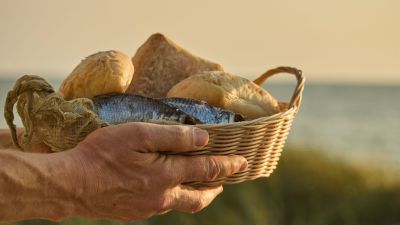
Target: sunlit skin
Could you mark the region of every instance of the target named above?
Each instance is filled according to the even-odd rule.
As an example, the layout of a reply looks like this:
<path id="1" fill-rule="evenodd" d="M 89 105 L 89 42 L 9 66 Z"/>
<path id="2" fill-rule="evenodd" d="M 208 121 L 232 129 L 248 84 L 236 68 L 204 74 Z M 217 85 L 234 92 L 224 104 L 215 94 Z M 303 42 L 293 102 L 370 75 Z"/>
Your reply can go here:
<path id="1" fill-rule="evenodd" d="M 201 210 L 211 203 L 216 196 L 222 192 L 222 186 L 199 189 L 195 189 L 181 184 L 190 181 L 210 181 L 246 169 L 248 163 L 242 156 L 166 156 L 161 152 L 171 150 L 183 152 L 201 148 L 208 143 L 208 135 L 206 131 L 186 126 L 168 126 L 140 123 L 128 123 L 123 125 L 112 126 L 96 130 L 74 148 L 63 152 L 47 154 L 49 150 L 45 145 L 24 146 L 25 152 L 20 152 L 13 146 L 8 130 L 0 130 L 0 180 L 0 221 L 6 221 L 39 218 L 59 221 L 67 217 L 75 216 L 91 218 L 100 218 L 117 219 L 127 221 L 134 221 L 175 210 L 193 213 Z M 19 136 L 24 131 L 18 130 Z"/>

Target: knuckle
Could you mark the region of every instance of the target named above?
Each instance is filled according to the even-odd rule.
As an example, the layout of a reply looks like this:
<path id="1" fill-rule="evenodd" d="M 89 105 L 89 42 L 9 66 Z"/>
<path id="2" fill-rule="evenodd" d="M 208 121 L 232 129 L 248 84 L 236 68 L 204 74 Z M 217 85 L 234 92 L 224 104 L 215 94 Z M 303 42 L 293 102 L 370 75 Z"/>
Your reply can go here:
<path id="1" fill-rule="evenodd" d="M 134 124 L 135 128 L 134 126 L 135 133 L 134 134 L 134 143 L 138 144 L 139 150 L 147 150 L 154 151 L 156 150 L 155 147 L 154 137 L 151 132 L 151 130 L 147 127 L 143 125 L 139 124 Z"/>
<path id="2" fill-rule="evenodd" d="M 233 162 L 226 160 L 225 163 L 225 171 L 226 169 L 225 173 L 226 175 L 230 175 L 234 173 L 234 172 L 238 170 L 236 167 L 237 167 L 234 162 Z"/>
<path id="3" fill-rule="evenodd" d="M 174 130 L 175 128 L 175 130 L 174 134 L 176 139 L 179 140 L 187 136 L 189 132 L 187 132 L 187 128 L 183 126 L 175 126 Z"/>
<path id="4" fill-rule="evenodd" d="M 210 157 L 207 161 L 206 166 L 206 179 L 209 180 L 214 180 L 218 177 L 221 172 L 221 168 L 218 162 L 211 158 Z"/>

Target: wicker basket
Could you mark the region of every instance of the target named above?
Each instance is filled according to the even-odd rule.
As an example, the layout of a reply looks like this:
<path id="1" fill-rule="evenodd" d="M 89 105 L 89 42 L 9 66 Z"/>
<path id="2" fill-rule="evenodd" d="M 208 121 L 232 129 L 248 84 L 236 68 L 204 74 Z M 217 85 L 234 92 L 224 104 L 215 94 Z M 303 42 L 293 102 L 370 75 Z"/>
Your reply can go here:
<path id="1" fill-rule="evenodd" d="M 263 177 L 268 177 L 276 167 L 294 118 L 299 110 L 305 79 L 300 70 L 290 67 L 279 67 L 268 71 L 253 82 L 260 84 L 265 80 L 271 76 L 283 72 L 295 75 L 297 79 L 297 84 L 287 110 L 268 117 L 264 117 L 253 120 L 234 123 L 230 124 L 212 125 L 195 125 L 198 127 L 207 130 L 209 134 L 209 143 L 201 150 L 184 153 L 184 155 L 240 155 L 245 157 L 248 162 L 248 168 L 245 172 L 240 172 L 228 177 L 218 179 L 211 182 L 194 182 L 187 184 L 193 186 L 212 186 L 222 184 L 232 184 Z"/>

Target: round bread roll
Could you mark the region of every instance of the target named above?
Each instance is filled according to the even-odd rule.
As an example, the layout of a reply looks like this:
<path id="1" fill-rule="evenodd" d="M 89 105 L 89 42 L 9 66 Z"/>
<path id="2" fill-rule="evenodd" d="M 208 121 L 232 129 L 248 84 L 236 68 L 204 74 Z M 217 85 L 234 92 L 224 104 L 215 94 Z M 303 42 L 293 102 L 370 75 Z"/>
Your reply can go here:
<path id="1" fill-rule="evenodd" d="M 133 76 L 134 68 L 131 59 L 125 54 L 121 52 L 113 50 L 108 51 L 104 51 L 96 53 L 85 58 L 71 73 L 63 82 L 60 87 L 60 92 L 63 93 L 65 99 L 69 100 L 82 97 L 91 98 L 97 95 L 111 93 L 124 93 L 129 86 Z"/>
<path id="2" fill-rule="evenodd" d="M 220 71 L 209 71 L 191 76 L 183 80 L 171 88 L 167 94 L 168 97 L 179 97 L 203 100 L 214 106 L 226 109 L 243 115 L 247 119 L 253 119 L 274 114 L 280 112 L 278 101 L 265 90 L 254 83 L 244 78 Z"/>

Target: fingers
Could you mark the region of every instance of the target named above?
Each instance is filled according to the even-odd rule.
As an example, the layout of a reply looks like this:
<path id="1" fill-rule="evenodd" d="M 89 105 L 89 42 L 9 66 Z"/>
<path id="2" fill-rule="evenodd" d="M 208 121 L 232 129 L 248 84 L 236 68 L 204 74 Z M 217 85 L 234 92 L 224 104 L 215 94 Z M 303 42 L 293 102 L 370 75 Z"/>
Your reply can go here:
<path id="1" fill-rule="evenodd" d="M 205 189 L 200 190 L 180 185 L 171 190 L 172 196 L 171 206 L 170 207 L 174 210 L 191 213 L 198 212 L 206 207 L 215 199 L 217 195 L 221 193 L 223 189 L 222 186 L 212 187 Z"/>
<path id="2" fill-rule="evenodd" d="M 112 128 L 117 130 L 120 141 L 129 142 L 133 149 L 146 152 L 169 151 L 179 151 L 183 152 L 201 148 L 208 143 L 208 133 L 205 131 L 195 127 L 175 125 L 161 125 L 146 123 L 129 123 L 115 126 Z"/>
<path id="3" fill-rule="evenodd" d="M 193 156 L 189 157 L 181 156 L 168 156 L 167 160 L 170 160 L 170 163 L 166 164 L 170 168 L 166 168 L 169 174 L 172 174 L 176 176 L 174 180 L 180 184 L 180 183 L 196 181 L 202 182 L 203 181 L 212 181 L 218 178 L 229 176 L 240 171 L 244 171 L 247 167 L 247 162 L 245 158 L 241 156 L 235 155 L 228 156 Z"/>

